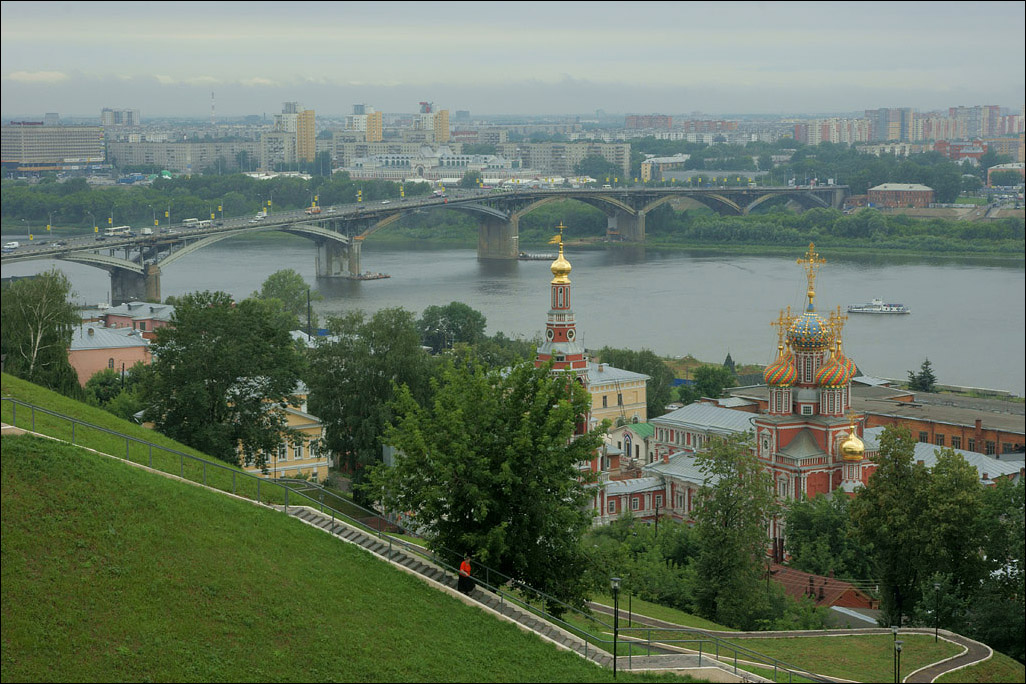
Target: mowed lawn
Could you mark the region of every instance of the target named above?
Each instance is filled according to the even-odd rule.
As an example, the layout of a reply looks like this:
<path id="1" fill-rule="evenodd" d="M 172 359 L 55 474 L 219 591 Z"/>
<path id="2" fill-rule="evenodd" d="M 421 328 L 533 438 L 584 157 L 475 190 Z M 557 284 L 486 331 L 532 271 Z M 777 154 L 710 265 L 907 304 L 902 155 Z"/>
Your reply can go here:
<path id="1" fill-rule="evenodd" d="M 4 681 L 610 681 L 613 674 L 441 592 L 362 551 L 284 515 L 52 441 L 28 436 L 2 438 L 2 534 L 2 651 L 0 673 Z M 673 675 L 619 674 L 622 681 L 681 681 Z"/>

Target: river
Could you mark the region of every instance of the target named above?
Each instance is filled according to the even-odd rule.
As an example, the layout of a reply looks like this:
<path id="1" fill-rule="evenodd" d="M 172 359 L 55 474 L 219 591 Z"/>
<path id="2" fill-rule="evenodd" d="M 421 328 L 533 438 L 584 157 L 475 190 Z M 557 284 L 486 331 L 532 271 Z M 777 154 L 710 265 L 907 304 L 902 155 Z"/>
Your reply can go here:
<path id="1" fill-rule="evenodd" d="M 912 315 L 851 315 L 844 330 L 844 351 L 866 375 L 903 379 L 928 357 L 939 383 L 1026 393 L 1024 337 L 1026 330 L 1026 270 L 1022 262 L 964 261 L 941 258 L 838 257 L 820 249 L 826 261 L 816 280 L 816 306 L 823 315 L 838 306 L 866 303 L 875 297 L 909 306 Z M 568 249 L 579 338 L 589 349 L 605 346 L 649 349 L 663 356 L 690 356 L 719 363 L 729 353 L 736 363 L 770 363 L 776 353 L 777 336 L 770 323 L 786 305 L 799 312 L 805 303 L 806 279 L 796 261 L 804 249 L 790 257 L 655 251 L 637 246 L 620 249 Z M 266 276 L 278 269 L 294 268 L 325 297 L 313 306 L 320 316 L 355 308 L 371 311 L 398 305 L 420 314 L 426 306 L 461 301 L 486 314 L 489 331 L 530 337 L 543 333 L 548 305 L 549 261 L 479 262 L 473 249 L 408 247 L 370 241 L 363 248 L 363 269 L 391 274 L 391 279 L 361 282 L 315 279 L 313 244 L 301 238 L 240 238 L 215 244 L 170 265 L 161 275 L 163 296 L 207 289 L 224 290 L 241 299 L 259 288 Z M 26 275 L 57 266 L 70 277 L 78 300 L 93 303 L 108 300 L 109 278 L 104 270 L 51 260 L 5 265 L 1 275 Z"/>

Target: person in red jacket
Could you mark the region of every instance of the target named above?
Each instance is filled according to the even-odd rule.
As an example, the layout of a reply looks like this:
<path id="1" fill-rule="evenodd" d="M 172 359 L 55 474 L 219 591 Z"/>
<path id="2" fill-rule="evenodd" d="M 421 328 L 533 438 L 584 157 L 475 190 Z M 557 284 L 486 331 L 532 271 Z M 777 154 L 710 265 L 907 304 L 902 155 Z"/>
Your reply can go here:
<path id="1" fill-rule="evenodd" d="M 468 553 L 460 564 L 457 588 L 461 592 L 469 595 L 474 587 L 474 581 L 471 577 L 471 567 Z"/>

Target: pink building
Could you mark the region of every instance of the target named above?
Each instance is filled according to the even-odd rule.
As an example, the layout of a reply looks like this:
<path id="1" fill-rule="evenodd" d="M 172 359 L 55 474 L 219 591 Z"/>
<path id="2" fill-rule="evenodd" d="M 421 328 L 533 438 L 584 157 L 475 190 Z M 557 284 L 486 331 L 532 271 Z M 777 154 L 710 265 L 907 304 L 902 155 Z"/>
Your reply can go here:
<path id="1" fill-rule="evenodd" d="M 80 384 L 84 386 L 89 379 L 97 372 L 105 369 L 128 370 L 138 362 L 148 364 L 152 361 L 148 342 L 138 330 L 126 328 L 107 328 L 94 323 L 83 323 L 73 329 L 71 344 L 69 350 L 69 362 L 77 372 Z"/>

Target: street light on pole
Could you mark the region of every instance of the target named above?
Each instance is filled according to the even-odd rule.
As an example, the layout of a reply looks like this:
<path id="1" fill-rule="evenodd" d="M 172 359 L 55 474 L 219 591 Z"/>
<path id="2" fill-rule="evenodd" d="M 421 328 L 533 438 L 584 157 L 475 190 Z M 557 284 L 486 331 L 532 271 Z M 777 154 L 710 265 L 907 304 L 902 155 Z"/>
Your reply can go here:
<path id="1" fill-rule="evenodd" d="M 895 675 L 895 684 L 897 684 L 900 680 L 900 661 L 903 644 L 903 641 L 899 640 L 894 642 L 896 656 Z"/>
<path id="2" fill-rule="evenodd" d="M 94 233 L 98 233 L 98 228 L 94 214 L 91 212 L 87 211 L 84 213 L 86 213 L 90 216 L 92 224 L 94 229 Z"/>
<path id="3" fill-rule="evenodd" d="M 614 629 L 613 652 L 613 677 L 616 678 L 617 670 L 617 655 L 618 633 L 618 598 L 621 579 L 618 577 L 612 577 L 610 581 L 613 596 L 614 606 Z"/>

